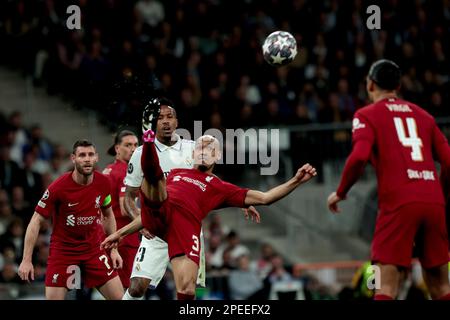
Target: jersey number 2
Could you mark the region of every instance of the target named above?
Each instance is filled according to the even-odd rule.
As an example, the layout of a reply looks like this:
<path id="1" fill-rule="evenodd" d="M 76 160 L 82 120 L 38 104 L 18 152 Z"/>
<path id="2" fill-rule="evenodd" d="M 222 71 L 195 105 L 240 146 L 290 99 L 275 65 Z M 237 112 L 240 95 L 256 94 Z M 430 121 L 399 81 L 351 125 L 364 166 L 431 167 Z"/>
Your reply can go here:
<path id="1" fill-rule="evenodd" d="M 423 161 L 422 149 L 421 149 L 423 145 L 422 140 L 418 135 L 417 126 L 416 122 L 414 118 L 406 118 L 406 122 L 408 134 L 407 137 L 405 133 L 405 128 L 402 119 L 398 117 L 394 117 L 394 122 L 398 137 L 403 146 L 406 147 L 412 148 L 411 155 L 411 160 L 418 162 Z"/>

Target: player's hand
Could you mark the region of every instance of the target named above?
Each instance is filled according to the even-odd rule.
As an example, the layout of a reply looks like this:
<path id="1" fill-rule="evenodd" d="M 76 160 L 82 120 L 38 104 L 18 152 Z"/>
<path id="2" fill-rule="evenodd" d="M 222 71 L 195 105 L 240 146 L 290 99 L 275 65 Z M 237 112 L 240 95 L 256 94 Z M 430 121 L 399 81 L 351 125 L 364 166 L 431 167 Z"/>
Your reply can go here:
<path id="1" fill-rule="evenodd" d="M 32 263 L 27 261 L 22 261 L 19 267 L 18 272 L 19 277 L 23 280 L 26 281 L 30 282 L 30 280 L 34 280 L 34 268 Z"/>
<path id="2" fill-rule="evenodd" d="M 243 208 L 244 215 L 247 220 L 250 218 L 253 221 L 257 223 L 260 223 L 261 219 L 260 220 L 260 215 L 259 213 L 254 206 L 250 206 L 247 208 Z"/>
<path id="3" fill-rule="evenodd" d="M 331 212 L 334 213 L 339 213 L 340 211 L 340 210 L 337 205 L 340 201 L 344 200 L 337 195 L 336 192 L 334 192 L 330 194 L 327 200 L 328 207 Z"/>
<path id="4" fill-rule="evenodd" d="M 312 178 L 317 175 L 316 169 L 313 167 L 308 163 L 299 168 L 295 176 L 295 178 L 298 182 L 303 183 L 307 182 L 308 181 Z"/>
<path id="5" fill-rule="evenodd" d="M 122 238 L 119 234 L 118 232 L 114 232 L 105 239 L 100 245 L 101 249 L 106 249 L 104 250 L 115 248 L 117 249 L 118 245 L 118 244 Z"/>
<path id="6" fill-rule="evenodd" d="M 114 248 L 113 248 L 110 253 L 110 256 L 113 266 L 114 269 L 121 269 L 123 266 L 123 260 L 118 252 L 118 250 Z"/>
<path id="7" fill-rule="evenodd" d="M 149 239 L 153 239 L 155 236 L 148 231 L 148 229 L 144 228 L 140 230 L 140 232 L 145 238 Z"/>

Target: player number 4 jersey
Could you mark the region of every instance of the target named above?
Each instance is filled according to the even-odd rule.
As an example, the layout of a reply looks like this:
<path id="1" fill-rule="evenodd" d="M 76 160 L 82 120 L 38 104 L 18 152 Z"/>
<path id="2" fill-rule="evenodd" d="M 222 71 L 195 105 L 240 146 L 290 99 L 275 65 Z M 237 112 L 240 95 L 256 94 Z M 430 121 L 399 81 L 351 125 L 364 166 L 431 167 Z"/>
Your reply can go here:
<path id="1" fill-rule="evenodd" d="M 352 130 L 354 143 L 360 140 L 365 140 L 372 145 L 371 163 L 374 165 L 378 179 L 378 190 L 380 207 L 391 210 L 405 203 L 417 201 L 443 204 L 444 200 L 436 170 L 433 155 L 439 158 L 440 148 L 447 145 L 446 139 L 438 128 L 432 116 L 419 107 L 409 102 L 399 99 L 385 99 L 358 110 L 354 117 Z"/>

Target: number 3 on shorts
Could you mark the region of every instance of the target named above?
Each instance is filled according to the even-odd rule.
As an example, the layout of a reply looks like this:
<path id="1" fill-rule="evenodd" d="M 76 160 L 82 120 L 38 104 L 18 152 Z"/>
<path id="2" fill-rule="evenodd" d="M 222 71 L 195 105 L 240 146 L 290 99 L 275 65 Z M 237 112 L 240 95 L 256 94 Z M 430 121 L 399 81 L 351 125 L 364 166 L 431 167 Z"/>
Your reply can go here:
<path id="1" fill-rule="evenodd" d="M 192 235 L 192 238 L 194 242 L 194 245 L 192 245 L 192 249 L 193 251 L 198 253 L 200 248 L 199 247 L 199 239 L 196 235 Z"/>

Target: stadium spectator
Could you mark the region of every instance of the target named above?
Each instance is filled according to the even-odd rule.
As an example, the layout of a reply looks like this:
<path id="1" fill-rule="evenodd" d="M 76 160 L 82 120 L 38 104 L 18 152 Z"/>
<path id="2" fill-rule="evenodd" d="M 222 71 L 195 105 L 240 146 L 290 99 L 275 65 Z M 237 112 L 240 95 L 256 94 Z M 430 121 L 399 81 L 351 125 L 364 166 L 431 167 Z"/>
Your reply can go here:
<path id="1" fill-rule="evenodd" d="M 12 219 L 14 218 L 12 211 L 8 194 L 5 189 L 0 189 L 0 234 L 3 234 L 7 229 L 7 227 Z"/>
<path id="2" fill-rule="evenodd" d="M 0 251 L 4 252 L 5 248 L 12 248 L 16 254 L 15 255 L 15 261 L 13 262 L 19 263 L 21 258 L 21 252 L 23 248 L 23 244 L 24 228 L 22 219 L 16 217 L 11 220 L 9 224 L 5 233 L 0 236 Z"/>
<path id="3" fill-rule="evenodd" d="M 230 272 L 228 280 L 229 284 L 230 294 L 230 298 L 234 300 L 246 300 L 263 288 L 262 280 L 257 273 L 250 269 L 250 259 L 248 255 L 244 254 L 237 258 L 237 269 Z"/>
<path id="4" fill-rule="evenodd" d="M 276 254 L 275 251 L 271 245 L 267 243 L 263 243 L 260 248 L 260 255 L 257 260 L 251 262 L 251 267 L 263 280 L 267 277 L 269 273 L 272 269 L 272 257 Z"/>
<path id="5" fill-rule="evenodd" d="M 28 141 L 28 134 L 26 130 L 23 125 L 23 118 L 21 112 L 16 111 L 11 114 L 9 118 L 9 124 L 14 136 L 13 145 L 12 143 L 10 154 L 11 160 L 15 161 L 20 167 L 22 165 L 23 157 L 23 152 L 26 145 Z"/>
<path id="6" fill-rule="evenodd" d="M 20 185 L 20 180 L 15 177 L 20 177 L 20 169 L 16 162 L 10 159 L 10 154 L 11 148 L 7 145 L 0 145 L 0 187 L 10 194 L 11 194 L 13 187 Z"/>
<path id="7" fill-rule="evenodd" d="M 277 282 L 288 282 L 292 281 L 292 275 L 286 270 L 284 266 L 284 262 L 282 256 L 278 254 L 274 254 L 271 258 L 271 264 L 272 268 L 268 274 L 267 279 L 271 285 L 273 285 Z"/>
<path id="8" fill-rule="evenodd" d="M 207 271 L 212 270 L 210 269 L 216 268 L 216 269 L 222 266 L 223 262 L 223 250 L 219 249 L 222 242 L 222 238 L 219 234 L 215 233 L 211 233 L 208 238 L 207 247 L 205 254 Z"/>
<path id="9" fill-rule="evenodd" d="M 313 1 L 294 1 L 281 4 L 277 1 L 261 4 L 256 1 L 248 1 L 239 9 L 223 1 L 206 1 L 189 8 L 182 0 L 172 3 L 153 0 L 105 2 L 94 5 L 83 4 L 83 32 L 61 32 L 58 21 L 66 14 L 64 5 L 50 2 L 36 4 L 27 2 L 17 6 L 6 6 L 5 25 L 11 25 L 2 37 L 5 43 L 5 56 L 17 64 L 26 65 L 25 71 L 44 80 L 52 93 L 64 93 L 74 98 L 86 96 L 85 92 L 94 92 L 97 86 L 111 87 L 121 76 L 125 68 L 132 77 L 140 73 L 146 79 L 157 77 L 168 96 L 179 97 L 175 102 L 180 108 L 181 118 L 207 103 L 209 90 L 219 88 L 221 101 L 233 102 L 240 101 L 258 107 L 266 99 L 264 89 L 270 85 L 271 114 L 288 120 L 298 101 L 307 106 L 310 120 L 319 121 L 317 114 L 333 92 L 340 95 L 340 108 L 346 116 L 341 121 L 349 121 L 361 99 L 359 92 L 370 59 L 398 54 L 402 69 L 411 71 L 405 79 L 404 95 L 420 96 L 424 92 L 419 102 L 427 109 L 435 90 L 440 93 L 443 106 L 449 101 L 448 90 L 443 89 L 448 85 L 449 48 L 445 41 L 449 31 L 444 25 L 449 6 L 444 0 L 430 6 L 427 2 L 416 4 L 413 10 L 403 3 L 395 2 L 388 5 L 382 19 L 383 30 L 375 34 L 365 27 L 365 8 L 361 1 L 337 4 L 336 0 L 322 5 L 315 5 Z M 262 61 L 260 46 L 266 35 L 282 27 L 291 32 L 299 42 L 300 50 L 297 60 L 285 68 L 272 69 Z M 227 103 L 227 115 L 221 124 L 225 127 L 232 127 L 241 110 L 233 103 Z M 267 123 L 266 115 L 262 112 L 253 114 L 252 125 Z M 110 114 L 118 127 L 125 118 Z M 97 15 L 101 10 L 108 10 L 112 16 Z M 207 30 L 196 27 L 202 23 L 212 26 Z M 105 101 L 94 107 L 101 112 Z M 127 109 L 129 101 L 114 113 Z M 188 127 L 195 114 L 185 120 Z M 35 34 L 43 41 L 32 41 Z M 82 85 L 74 85 L 84 78 Z M 285 16 L 281 16 L 281 12 L 290 12 Z M 113 61 L 107 65 L 100 61 Z M 112 19 L 120 13 L 120 19 Z M 311 17 L 319 17 L 315 23 Z M 20 49 L 21 54 L 12 54 Z M 439 101 L 437 93 L 433 99 Z"/>
<path id="10" fill-rule="evenodd" d="M 21 282 L 20 278 L 17 273 L 17 264 L 16 264 L 12 262 L 8 262 L 6 263 L 5 263 L 1 271 L 0 272 L 0 283 L 13 283 L 20 284 Z"/>
<path id="11" fill-rule="evenodd" d="M 47 162 L 42 160 L 37 160 L 35 151 L 30 151 L 25 153 L 24 158 L 24 167 L 21 173 L 22 182 L 21 185 L 24 189 L 25 199 L 30 203 L 36 203 L 40 196 L 44 190 L 44 184 L 42 174 L 46 172 L 46 171 L 49 166 Z"/>

